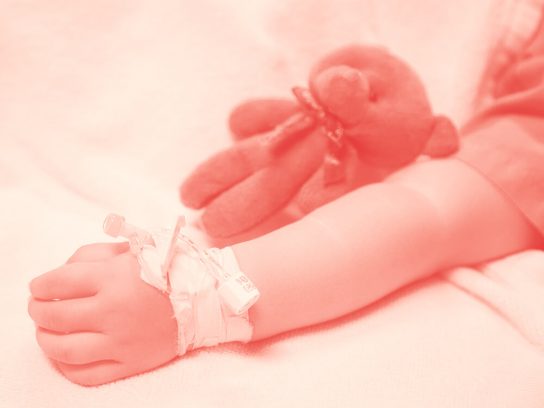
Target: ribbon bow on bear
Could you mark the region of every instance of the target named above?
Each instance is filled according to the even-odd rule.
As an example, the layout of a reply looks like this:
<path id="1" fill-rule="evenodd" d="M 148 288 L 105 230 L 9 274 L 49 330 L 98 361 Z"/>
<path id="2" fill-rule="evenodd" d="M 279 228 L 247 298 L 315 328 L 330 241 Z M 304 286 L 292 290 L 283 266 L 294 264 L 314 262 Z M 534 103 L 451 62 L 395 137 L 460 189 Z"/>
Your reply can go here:
<path id="1" fill-rule="evenodd" d="M 262 99 L 249 101 L 236 108 L 231 114 L 230 125 L 235 141 L 233 146 L 217 153 L 200 164 L 183 183 L 180 190 L 182 202 L 190 208 L 203 209 L 201 224 L 211 238 L 235 240 L 245 232 L 258 230 L 262 233 L 303 216 L 316 208 L 366 184 L 381 181 L 391 173 L 412 162 L 422 154 L 434 157 L 446 156 L 456 151 L 459 143 L 456 129 L 448 118 L 433 115 L 425 90 L 418 77 L 404 62 L 381 48 L 353 45 L 336 50 L 320 60 L 311 71 L 308 89 L 299 87 L 292 88 L 296 101 L 280 99 Z M 279 216 L 282 212 L 296 215 L 287 218 Z"/>
<path id="2" fill-rule="evenodd" d="M 307 132 L 311 127 L 320 126 L 323 133 L 328 138 L 328 149 L 324 161 L 324 184 L 329 185 L 343 180 L 345 175 L 341 166 L 342 162 L 341 154 L 344 146 L 344 128 L 342 123 L 326 111 L 315 99 L 307 88 L 299 87 L 294 87 L 292 91 L 298 102 L 302 112 L 292 116 L 282 123 L 272 132 L 265 135 L 263 139 L 264 144 L 275 152 L 280 152 L 285 148 L 302 132 Z"/>

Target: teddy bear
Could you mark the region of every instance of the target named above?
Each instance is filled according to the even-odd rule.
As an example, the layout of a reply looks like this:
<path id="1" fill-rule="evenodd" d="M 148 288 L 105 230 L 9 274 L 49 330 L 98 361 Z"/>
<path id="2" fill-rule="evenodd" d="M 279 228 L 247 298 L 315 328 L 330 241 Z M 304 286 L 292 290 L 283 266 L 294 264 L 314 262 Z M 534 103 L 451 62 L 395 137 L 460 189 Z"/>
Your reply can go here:
<path id="1" fill-rule="evenodd" d="M 389 175 L 424 155 L 434 158 L 445 157 L 455 152 L 459 145 L 458 131 L 446 116 L 433 114 L 424 86 L 416 73 L 402 60 L 380 47 L 355 44 L 340 48 L 322 57 L 310 70 L 308 87 L 293 87 L 293 99 L 257 99 L 244 102 L 231 112 L 229 123 L 234 142 L 232 146 L 216 153 L 203 162 L 185 179 L 180 188 L 181 201 L 187 207 L 202 210 L 200 225 L 210 238 L 233 240 L 250 231 L 266 232 L 301 218 L 323 205 L 366 184 L 382 181 Z"/>

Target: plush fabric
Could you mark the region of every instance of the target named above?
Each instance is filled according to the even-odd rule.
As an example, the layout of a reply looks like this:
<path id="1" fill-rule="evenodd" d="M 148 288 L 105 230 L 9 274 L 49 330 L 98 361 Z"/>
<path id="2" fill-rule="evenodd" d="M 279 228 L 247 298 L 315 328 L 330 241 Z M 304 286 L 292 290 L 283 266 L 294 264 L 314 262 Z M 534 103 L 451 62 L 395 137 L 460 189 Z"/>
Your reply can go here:
<path id="1" fill-rule="evenodd" d="M 268 222 L 280 212 L 303 215 L 363 185 L 378 182 L 423 154 L 433 157 L 444 157 L 456 151 L 459 143 L 457 131 L 448 118 L 434 115 L 428 101 L 425 89 L 416 73 L 403 61 L 387 50 L 362 44 L 351 44 L 333 51 L 316 62 L 309 75 L 309 87 L 293 87 L 294 101 L 286 100 L 258 99 L 244 103 L 233 111 L 228 122 L 239 142 L 224 150 L 217 152 L 200 164 L 184 181 L 180 189 L 182 202 L 192 208 L 203 209 L 202 224 L 207 234 L 215 238 L 229 238 Z M 286 109 L 291 101 L 291 110 Z"/>

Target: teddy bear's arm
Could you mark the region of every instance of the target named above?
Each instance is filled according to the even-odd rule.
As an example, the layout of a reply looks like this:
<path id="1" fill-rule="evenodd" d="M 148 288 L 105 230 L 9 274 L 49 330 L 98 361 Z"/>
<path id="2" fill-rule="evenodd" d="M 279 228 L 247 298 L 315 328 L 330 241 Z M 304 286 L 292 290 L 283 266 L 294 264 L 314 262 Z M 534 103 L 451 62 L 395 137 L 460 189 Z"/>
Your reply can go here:
<path id="1" fill-rule="evenodd" d="M 233 137 L 236 141 L 242 139 L 270 131 L 300 110 L 295 101 L 286 99 L 254 99 L 244 102 L 235 108 L 230 115 L 229 120 L 229 126 Z"/>
<path id="2" fill-rule="evenodd" d="M 259 169 L 268 165 L 272 159 L 271 155 L 262 147 L 262 142 L 257 138 L 249 138 L 215 154 L 199 165 L 182 184 L 180 190 L 180 197 L 184 205 L 198 209 L 206 205 L 217 196 L 234 185 L 242 181 Z"/>

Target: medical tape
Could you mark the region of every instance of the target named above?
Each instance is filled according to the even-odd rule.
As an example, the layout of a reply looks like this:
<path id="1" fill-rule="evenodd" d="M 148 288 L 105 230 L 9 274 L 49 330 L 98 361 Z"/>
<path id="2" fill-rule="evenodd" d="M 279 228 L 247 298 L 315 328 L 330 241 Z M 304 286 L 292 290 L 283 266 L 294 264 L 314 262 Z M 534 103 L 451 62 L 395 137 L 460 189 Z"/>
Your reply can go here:
<path id="1" fill-rule="evenodd" d="M 248 277 L 240 270 L 236 257 L 231 247 L 203 249 L 181 231 L 185 219 L 179 217 L 174 230 L 160 230 L 152 233 L 126 224 L 123 217 L 110 214 L 104 224 L 104 231 L 111 236 L 123 236 L 129 240 L 131 250 L 140 264 L 140 277 L 147 283 L 168 294 L 178 325 L 178 354 L 182 355 L 191 350 L 233 341 L 248 342 L 251 338 L 253 329 L 249 319 L 248 310 L 259 298 L 259 292 Z"/>

